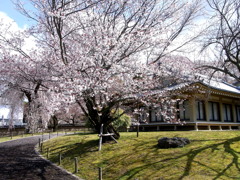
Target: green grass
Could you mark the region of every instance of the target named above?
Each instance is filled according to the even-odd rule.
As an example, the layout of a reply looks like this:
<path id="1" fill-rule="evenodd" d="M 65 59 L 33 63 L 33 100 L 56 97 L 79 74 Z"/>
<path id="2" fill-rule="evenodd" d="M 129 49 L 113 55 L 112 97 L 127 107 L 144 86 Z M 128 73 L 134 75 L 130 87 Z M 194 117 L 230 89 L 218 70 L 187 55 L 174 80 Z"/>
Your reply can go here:
<path id="1" fill-rule="evenodd" d="M 2 142 L 11 141 L 9 140 L 14 140 L 27 137 L 32 136 L 32 134 L 26 134 L 22 135 L 19 135 L 11 137 L 10 136 L 6 137 L 0 137 L 0 144 Z"/>
<path id="2" fill-rule="evenodd" d="M 240 179 L 240 166 L 239 162 L 240 150 L 240 131 L 201 131 L 197 132 L 193 131 L 189 132 L 141 132 L 139 138 L 136 137 L 136 133 L 121 133 L 121 137 L 118 144 L 112 143 L 104 144 L 100 153 L 98 150 L 98 138 L 96 134 L 91 134 L 85 135 L 81 134 L 69 135 L 50 140 L 44 143 L 44 149 L 49 148 L 50 153 L 48 158 L 53 162 L 58 164 L 58 155 L 61 151 L 63 157 L 61 166 L 71 172 L 74 172 L 74 157 L 78 157 L 79 172 L 75 175 L 88 180 L 93 180 L 98 179 L 98 167 L 102 167 L 103 171 L 103 179 L 108 180 L 113 180 L 117 179 L 122 180 L 132 179 L 145 180 L 152 180 L 156 179 L 161 180 L 174 180 L 182 179 L 186 180 L 231 179 Z M 180 136 L 178 137 L 186 137 L 190 139 L 191 143 L 183 148 L 167 149 L 158 149 L 157 144 L 158 139 L 165 136 L 170 137 Z M 42 155 L 46 156 L 46 150 Z"/>
<path id="3" fill-rule="evenodd" d="M 0 137 L 0 143 L 3 142 L 14 140 L 20 139 L 22 138 L 29 137 L 33 136 L 42 135 L 42 133 L 33 133 L 35 134 L 28 133 L 30 134 L 16 135 L 11 137 L 10 135 L 5 137 Z M 66 133 L 70 134 L 68 133 L 74 133 L 74 130 L 73 132 L 67 131 L 68 132 L 62 131 L 60 131 L 58 132 L 60 135 L 61 132 L 62 134 Z M 50 133 L 52 134 L 56 134 L 58 133 L 57 132 L 53 132 Z M 43 134 L 48 135 L 49 133 L 45 133 Z M 76 131 L 76 133 L 80 132 L 81 131 Z"/>
<path id="4" fill-rule="evenodd" d="M 29 134 L 16 135 L 11 137 L 10 135 L 5 137 L 0 137 L 0 143 L 3 142 L 14 140 L 15 140 L 28 137 L 42 135 L 42 133 L 33 133 L 35 134 L 27 133 Z M 44 133 L 45 135 L 49 133 Z M 51 134 L 53 134 L 52 131 Z M 56 134 L 55 131 L 54 134 Z M 62 133 L 64 133 L 63 131 Z"/>

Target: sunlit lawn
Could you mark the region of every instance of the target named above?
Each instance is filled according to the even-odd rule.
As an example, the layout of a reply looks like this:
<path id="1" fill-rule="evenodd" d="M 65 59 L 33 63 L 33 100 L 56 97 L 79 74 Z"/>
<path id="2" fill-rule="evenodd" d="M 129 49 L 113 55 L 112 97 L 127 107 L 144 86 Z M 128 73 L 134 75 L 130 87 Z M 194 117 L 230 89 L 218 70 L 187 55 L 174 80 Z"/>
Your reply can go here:
<path id="1" fill-rule="evenodd" d="M 98 167 L 102 167 L 103 171 L 103 179 L 115 180 L 116 179 L 137 179 L 150 180 L 159 179 L 168 180 L 183 179 L 187 180 L 228 179 L 240 179 L 240 166 L 239 162 L 240 150 L 240 131 L 198 131 L 186 132 L 141 132 L 139 138 L 136 137 L 136 133 L 121 133 L 121 137 L 118 144 L 113 143 L 109 144 L 104 144 L 100 153 L 98 150 L 98 136 L 95 134 L 82 135 L 82 134 L 69 135 L 53 139 L 44 143 L 44 149 L 49 148 L 50 154 L 49 159 L 58 165 L 58 156 L 61 151 L 63 157 L 61 166 L 71 172 L 74 172 L 74 157 L 78 157 L 78 161 L 79 171 L 76 175 L 87 180 L 98 179 Z M 192 143 L 183 148 L 171 149 L 158 149 L 157 144 L 158 139 L 165 136 L 170 137 L 178 136 L 181 137 L 186 137 L 190 139 Z M 46 149 L 44 155 L 46 157 Z"/>

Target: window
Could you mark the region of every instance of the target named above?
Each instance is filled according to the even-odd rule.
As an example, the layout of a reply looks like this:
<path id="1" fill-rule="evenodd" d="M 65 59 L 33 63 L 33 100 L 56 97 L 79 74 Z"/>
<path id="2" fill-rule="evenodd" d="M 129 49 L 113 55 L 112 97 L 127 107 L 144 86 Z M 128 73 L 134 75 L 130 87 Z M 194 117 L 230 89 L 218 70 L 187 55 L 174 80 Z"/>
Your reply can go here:
<path id="1" fill-rule="evenodd" d="M 150 114 L 149 112 L 150 116 L 150 121 L 152 122 L 156 122 L 155 110 L 151 109 L 153 110 L 150 110 Z"/>
<path id="2" fill-rule="evenodd" d="M 146 122 L 147 118 L 147 114 L 144 112 L 140 114 L 139 117 L 139 122 Z"/>
<path id="3" fill-rule="evenodd" d="M 224 117 L 224 121 L 227 122 L 232 122 L 233 121 L 232 110 L 232 105 L 230 104 L 223 104 Z"/>
<path id="4" fill-rule="evenodd" d="M 196 116 L 197 120 L 206 120 L 205 107 L 205 105 L 203 101 L 196 101 L 196 114 L 197 112 Z"/>
<path id="5" fill-rule="evenodd" d="M 219 107 L 219 103 L 215 102 L 210 102 L 208 103 L 209 105 L 209 115 L 210 121 L 220 121 L 220 114 Z"/>
<path id="6" fill-rule="evenodd" d="M 153 122 L 159 122 L 163 121 L 163 117 L 160 112 L 160 109 L 153 109 L 151 110 L 150 111 L 150 121 Z"/>
<path id="7" fill-rule="evenodd" d="M 189 101 L 185 101 L 181 104 L 179 104 L 179 115 L 181 120 L 190 120 L 189 105 Z"/>
<path id="8" fill-rule="evenodd" d="M 240 122 L 240 106 L 236 106 L 236 110 L 237 122 Z"/>

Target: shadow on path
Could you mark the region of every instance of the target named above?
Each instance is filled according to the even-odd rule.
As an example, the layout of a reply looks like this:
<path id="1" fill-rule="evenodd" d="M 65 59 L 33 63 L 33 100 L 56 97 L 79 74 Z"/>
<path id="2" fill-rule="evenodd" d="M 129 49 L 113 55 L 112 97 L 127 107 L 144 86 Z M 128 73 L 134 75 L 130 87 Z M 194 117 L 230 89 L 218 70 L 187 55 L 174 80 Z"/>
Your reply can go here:
<path id="1" fill-rule="evenodd" d="M 0 180 L 76 180 L 77 178 L 71 175 L 38 156 L 34 149 L 38 141 L 41 136 L 35 136 L 31 137 L 0 143 Z M 48 139 L 48 135 L 44 135 L 44 139 Z"/>

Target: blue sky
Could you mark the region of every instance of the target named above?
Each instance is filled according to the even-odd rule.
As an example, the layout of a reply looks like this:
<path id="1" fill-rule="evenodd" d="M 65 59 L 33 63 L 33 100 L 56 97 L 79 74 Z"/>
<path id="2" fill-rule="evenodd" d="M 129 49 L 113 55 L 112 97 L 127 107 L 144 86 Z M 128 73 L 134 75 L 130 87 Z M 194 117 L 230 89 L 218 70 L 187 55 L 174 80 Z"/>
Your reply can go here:
<path id="1" fill-rule="evenodd" d="M 0 11 L 5 13 L 6 14 L 11 18 L 17 23 L 19 27 L 23 28 L 26 25 L 31 24 L 30 20 L 25 17 L 15 9 L 15 5 L 13 4 L 11 0 L 0 0 Z M 26 2 L 27 7 L 31 7 L 29 2 L 26 0 L 23 1 Z"/>

